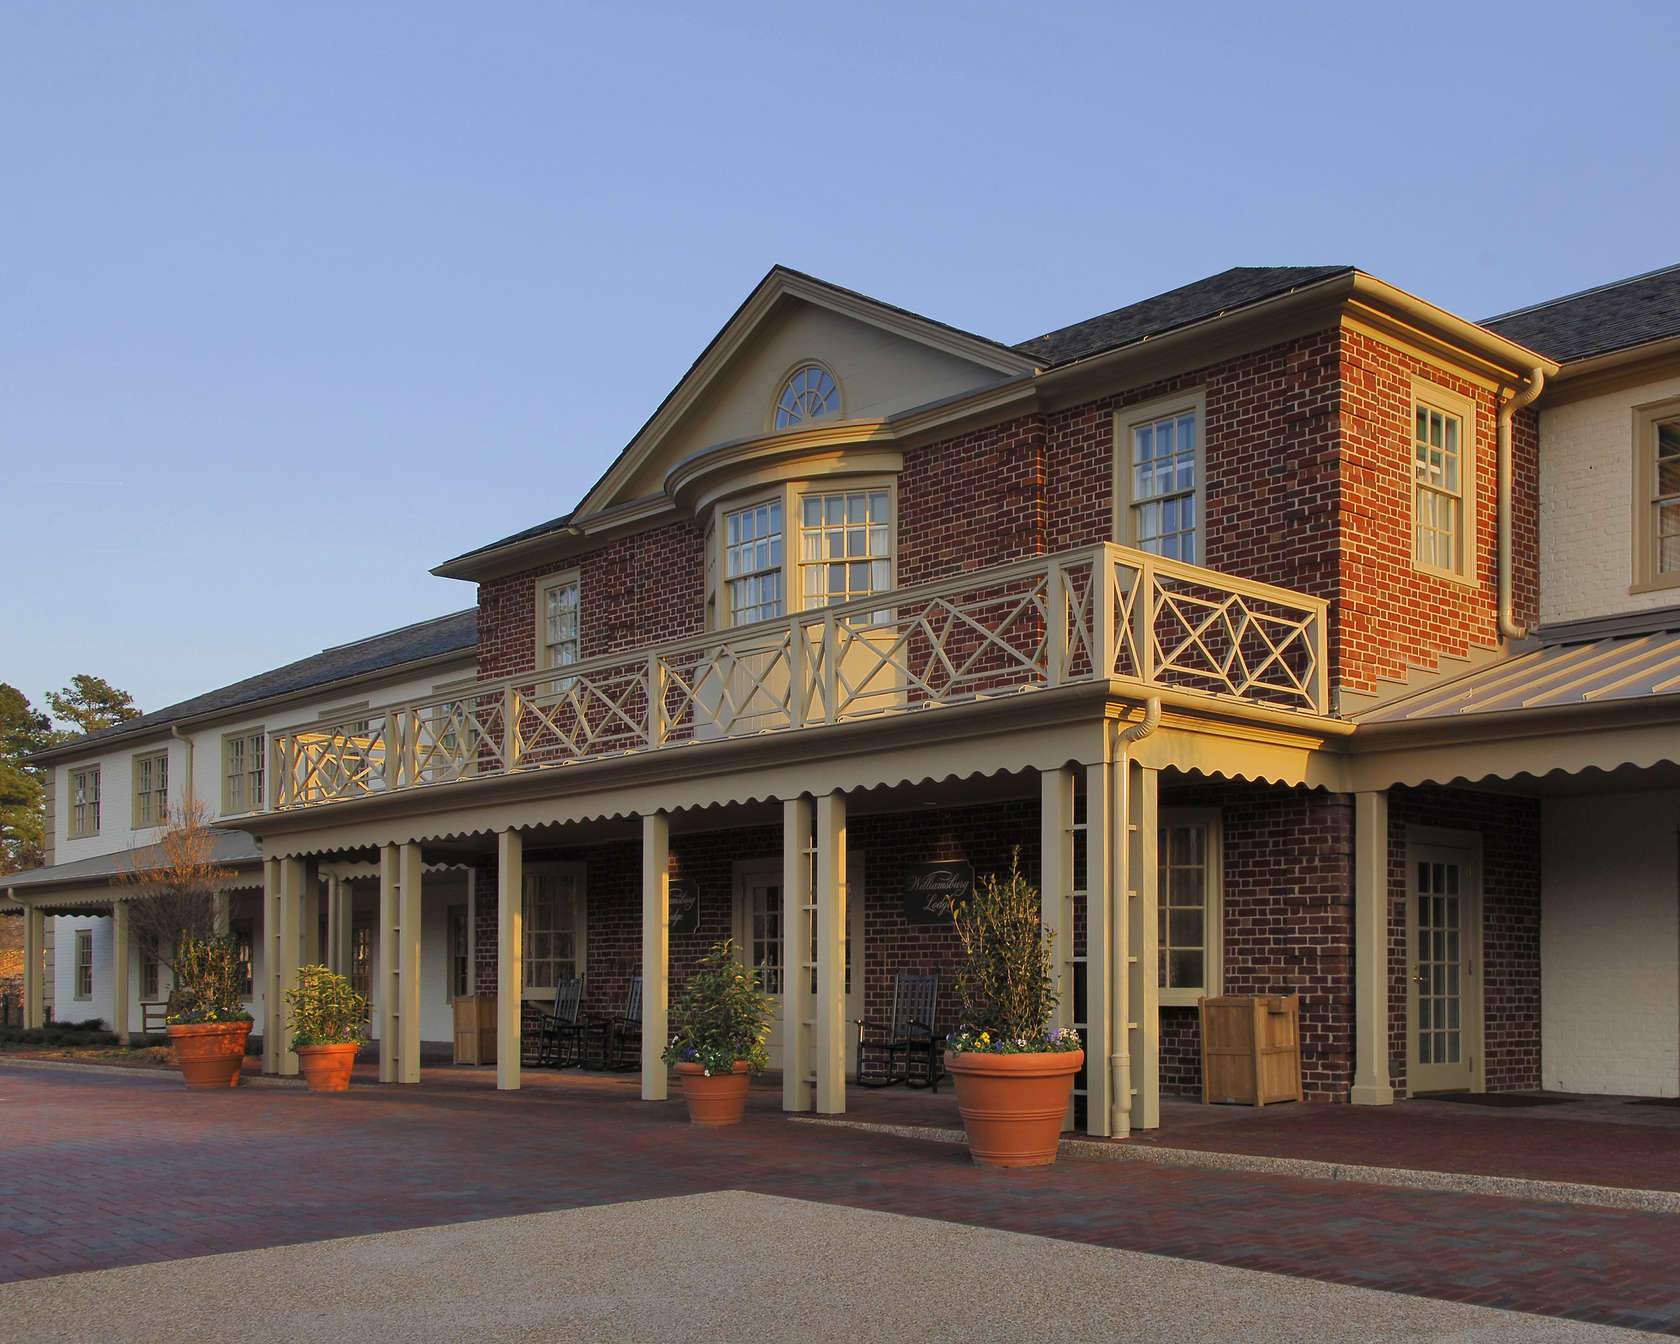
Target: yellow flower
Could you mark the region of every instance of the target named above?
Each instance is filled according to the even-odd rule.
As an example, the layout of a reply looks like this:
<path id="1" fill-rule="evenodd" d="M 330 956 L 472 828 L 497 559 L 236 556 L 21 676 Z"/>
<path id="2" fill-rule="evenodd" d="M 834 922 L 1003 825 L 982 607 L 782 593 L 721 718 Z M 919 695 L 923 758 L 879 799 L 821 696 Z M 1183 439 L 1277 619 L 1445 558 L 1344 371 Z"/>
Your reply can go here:
<path id="1" fill-rule="evenodd" d="M 988 1044 L 990 1039 L 988 1034 L 990 1033 L 982 1032 L 979 1038 L 979 1042 L 982 1044 Z"/>

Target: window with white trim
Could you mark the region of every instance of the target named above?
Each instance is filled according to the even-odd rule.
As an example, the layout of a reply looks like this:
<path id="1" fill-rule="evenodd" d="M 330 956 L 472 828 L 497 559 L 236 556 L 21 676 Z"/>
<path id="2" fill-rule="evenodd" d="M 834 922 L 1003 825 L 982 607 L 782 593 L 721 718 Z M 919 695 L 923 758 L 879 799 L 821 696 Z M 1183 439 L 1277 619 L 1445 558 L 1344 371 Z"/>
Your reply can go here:
<path id="1" fill-rule="evenodd" d="M 742 625 L 779 616 L 785 613 L 785 589 L 782 499 L 775 498 L 724 514 L 724 577 L 731 625 Z"/>
<path id="2" fill-rule="evenodd" d="M 1462 444 L 1463 420 L 1444 410 L 1421 402 L 1415 407 L 1414 464 L 1416 489 L 1415 506 L 1415 558 L 1421 566 L 1461 573 L 1463 568 L 1464 509 Z"/>
<path id="3" fill-rule="evenodd" d="M 1638 592 L 1680 585 L 1680 399 L 1634 408 L 1634 544 L 1633 591 Z"/>
<path id="4" fill-rule="evenodd" d="M 1164 1004 L 1194 1005 L 1200 996 L 1220 994 L 1222 981 L 1221 929 L 1222 898 L 1219 812 L 1215 810 L 1162 810 L 1158 819 L 1158 910 L 1160 1001 Z"/>
<path id="5" fill-rule="evenodd" d="M 260 810 L 264 805 L 264 788 L 265 738 L 262 729 L 227 736 L 223 740 L 223 814 L 230 815 Z"/>
<path id="6" fill-rule="evenodd" d="M 468 908 L 465 904 L 449 906 L 446 911 L 447 927 L 447 970 L 446 999 L 451 1002 L 470 994 L 471 972 L 471 955 L 468 925 Z"/>
<path id="7" fill-rule="evenodd" d="M 138 951 L 140 970 L 140 987 L 139 996 L 142 1001 L 157 1001 L 160 997 L 160 974 L 161 962 L 156 936 L 142 936 L 138 941 Z"/>
<path id="8" fill-rule="evenodd" d="M 80 1001 L 90 1000 L 92 995 L 93 962 L 92 941 L 92 931 L 83 929 L 75 931 L 74 964 L 74 984 L 73 999 Z"/>
<path id="9" fill-rule="evenodd" d="M 890 493 L 884 489 L 802 494 L 799 568 L 802 605 L 806 609 L 841 603 L 887 590 L 891 587 Z"/>
<path id="10" fill-rule="evenodd" d="M 1120 542 L 1171 559 L 1200 564 L 1206 559 L 1201 526 L 1204 455 L 1202 438 L 1205 415 L 1205 394 L 1199 389 L 1121 410 L 1115 414 L 1115 536 Z"/>
<path id="11" fill-rule="evenodd" d="M 522 924 L 524 989 L 526 998 L 551 999 L 559 980 L 581 977 L 585 964 L 585 917 L 584 870 L 581 864 L 546 865 L 533 872 L 528 865 L 523 879 Z"/>
<path id="12" fill-rule="evenodd" d="M 69 788 L 68 837 L 75 838 L 96 835 L 100 828 L 100 767 L 84 767 L 70 770 L 68 778 Z"/>
<path id="13" fill-rule="evenodd" d="M 538 646 L 538 669 L 568 666 L 581 660 L 580 584 L 577 573 L 573 572 L 539 582 L 537 594 Z"/>
<path id="14" fill-rule="evenodd" d="M 778 396 L 773 417 L 776 431 L 796 428 L 810 421 L 839 415 L 841 404 L 839 388 L 833 376 L 821 366 L 813 363 L 799 368 L 785 382 Z"/>
<path id="15" fill-rule="evenodd" d="M 163 825 L 167 818 L 168 772 L 168 752 L 159 752 L 132 758 L 133 792 L 132 826 L 137 829 Z"/>

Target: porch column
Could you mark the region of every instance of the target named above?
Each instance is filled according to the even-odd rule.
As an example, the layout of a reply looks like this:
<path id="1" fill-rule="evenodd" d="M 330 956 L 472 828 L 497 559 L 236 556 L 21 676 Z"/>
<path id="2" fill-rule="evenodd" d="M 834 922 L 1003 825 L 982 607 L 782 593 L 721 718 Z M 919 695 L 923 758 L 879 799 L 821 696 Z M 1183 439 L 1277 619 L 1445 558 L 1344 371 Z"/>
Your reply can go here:
<path id="1" fill-rule="evenodd" d="M 126 1043 L 129 1027 L 130 984 L 129 979 L 131 933 L 129 905 L 124 901 L 115 899 L 112 903 L 112 928 L 113 942 L 112 965 L 112 1004 L 111 1029 L 121 1043 Z"/>
<path id="2" fill-rule="evenodd" d="M 417 1083 L 420 1079 L 419 1048 L 420 977 L 419 973 L 421 858 L 418 844 L 382 845 L 380 875 L 380 1082 Z"/>
<path id="3" fill-rule="evenodd" d="M 1111 868 L 1111 843 L 1114 821 L 1111 766 L 1106 761 L 1085 767 L 1085 836 L 1086 854 L 1084 895 L 1086 911 L 1086 1038 L 1087 1132 L 1096 1137 L 1110 1134 L 1113 1067 L 1110 1049 L 1111 968 L 1114 957 L 1111 888 L 1116 880 Z"/>
<path id="4" fill-rule="evenodd" d="M 307 865 L 300 891 L 299 908 L 299 965 L 317 964 L 321 961 L 320 932 L 321 893 L 318 872 L 315 864 L 311 862 Z"/>
<path id="5" fill-rule="evenodd" d="M 641 1093 L 643 1100 L 665 1100 L 668 1094 L 668 1069 L 662 1058 L 669 1039 L 669 822 L 667 814 L 657 811 L 642 817 L 642 982 Z"/>
<path id="6" fill-rule="evenodd" d="M 783 1065 L 782 1082 L 784 1111 L 804 1113 L 812 1109 L 813 1089 L 808 1065 L 811 1055 L 814 1000 L 811 991 L 809 956 L 814 911 L 812 857 L 813 804 L 807 795 L 783 800 L 782 903 L 784 942 Z"/>
<path id="7" fill-rule="evenodd" d="M 521 1081 L 520 1048 L 520 1011 L 523 988 L 522 932 L 523 842 L 522 832 L 511 829 L 498 833 L 497 1055 L 496 1084 L 499 1090 L 517 1090 Z"/>
<path id="8" fill-rule="evenodd" d="M 348 881 L 336 874 L 329 874 L 327 878 L 327 965 L 338 974 L 349 975 L 351 935 L 351 891 Z"/>
<path id="9" fill-rule="evenodd" d="M 1130 913 L 1129 1011 L 1132 1099 L 1130 1121 L 1133 1128 L 1150 1129 L 1159 1127 L 1159 945 L 1158 770 L 1130 761 L 1127 774 L 1127 814 L 1130 840 L 1128 894 Z"/>
<path id="10" fill-rule="evenodd" d="M 280 919 L 281 864 L 279 859 L 266 859 L 263 864 L 263 883 L 261 936 L 263 975 L 262 981 L 263 1001 L 262 1027 L 263 1043 L 263 1073 L 276 1075 L 280 1070 L 280 1030 L 277 1004 L 273 988 L 274 964 L 274 933 Z"/>
<path id="11" fill-rule="evenodd" d="M 231 931 L 231 895 L 225 890 L 212 893 L 212 932 L 219 937 L 228 937 Z"/>
<path id="12" fill-rule="evenodd" d="M 1354 1024 L 1356 1073 L 1349 1100 L 1358 1105 L 1389 1105 L 1395 1100 L 1389 1072 L 1388 955 L 1388 855 L 1389 803 L 1387 791 L 1359 792 L 1355 799 L 1354 901 L 1355 905 L 1355 987 Z"/>
<path id="13" fill-rule="evenodd" d="M 43 991 L 45 944 L 45 921 L 41 911 L 32 905 L 24 904 L 24 1024 L 26 1028 L 38 1029 L 43 1026 Z"/>
<path id="14" fill-rule="evenodd" d="M 845 1113 L 844 1038 L 844 967 L 847 899 L 846 802 L 844 794 L 837 791 L 820 797 L 816 803 L 816 845 L 815 860 L 817 957 L 813 1033 L 816 1113 L 841 1114 Z"/>
<path id="15" fill-rule="evenodd" d="M 1073 875 L 1074 775 L 1067 768 L 1041 772 L 1041 871 L 1040 875 L 1041 923 L 1050 937 L 1052 964 L 1052 991 L 1057 998 L 1050 1025 L 1057 1029 L 1073 1026 L 1074 991 L 1073 910 Z M 1074 1108 L 1071 1098 L 1063 1129 L 1072 1130 L 1074 1123 Z"/>
<path id="16" fill-rule="evenodd" d="M 265 922 L 265 939 L 268 949 L 268 961 L 266 1017 L 271 1025 L 273 1042 L 265 1034 L 265 1071 L 294 1077 L 299 1071 L 299 1060 L 290 1047 L 290 1010 L 283 997 L 285 992 L 296 987 L 299 962 L 303 892 L 308 876 L 304 859 L 295 857 L 279 860 L 277 890 L 272 901 L 272 919 Z M 273 1068 L 269 1067 L 272 1052 Z"/>

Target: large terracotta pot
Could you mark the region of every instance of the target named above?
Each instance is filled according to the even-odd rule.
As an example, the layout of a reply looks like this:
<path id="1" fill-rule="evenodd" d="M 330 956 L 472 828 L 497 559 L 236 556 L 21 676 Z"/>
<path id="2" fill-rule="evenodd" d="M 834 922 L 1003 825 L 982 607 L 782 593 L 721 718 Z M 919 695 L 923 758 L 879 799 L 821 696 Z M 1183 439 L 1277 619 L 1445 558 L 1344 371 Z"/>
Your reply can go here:
<path id="1" fill-rule="evenodd" d="M 193 1089 L 227 1088 L 238 1084 L 246 1043 L 252 1024 L 249 1020 L 216 1023 L 170 1024 L 166 1026 L 186 1086 Z"/>
<path id="2" fill-rule="evenodd" d="M 352 1069 L 359 1046 L 358 1042 L 298 1046 L 295 1052 L 299 1059 L 301 1071 L 311 1092 L 342 1092 L 348 1089 Z"/>
<path id="3" fill-rule="evenodd" d="M 944 1054 L 945 1068 L 955 1079 L 958 1102 L 973 1161 L 986 1166 L 1011 1167 L 1047 1165 L 1054 1162 L 1074 1080 L 1084 1061 L 1084 1051 L 1003 1055 L 969 1052 Z"/>
<path id="4" fill-rule="evenodd" d="M 732 1073 L 707 1076 L 699 1063 L 678 1063 L 675 1067 L 680 1078 L 692 1125 L 714 1127 L 738 1124 L 743 1118 L 749 1083 L 748 1066 L 745 1061 L 735 1061 Z"/>

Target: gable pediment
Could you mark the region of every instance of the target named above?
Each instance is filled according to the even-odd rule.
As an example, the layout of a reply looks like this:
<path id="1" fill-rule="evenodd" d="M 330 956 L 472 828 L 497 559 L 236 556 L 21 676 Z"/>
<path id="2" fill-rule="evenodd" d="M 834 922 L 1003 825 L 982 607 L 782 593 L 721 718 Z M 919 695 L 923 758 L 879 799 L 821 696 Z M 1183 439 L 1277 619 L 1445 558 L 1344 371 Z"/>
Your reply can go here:
<path id="1" fill-rule="evenodd" d="M 820 363 L 838 382 L 841 408 L 836 425 L 876 424 L 906 410 L 987 388 L 1033 370 L 1033 362 L 1011 349 L 779 268 L 766 278 L 586 498 L 574 516 L 580 519 L 661 494 L 673 466 L 721 446 L 774 435 L 773 407 L 788 377 L 807 362 Z"/>

